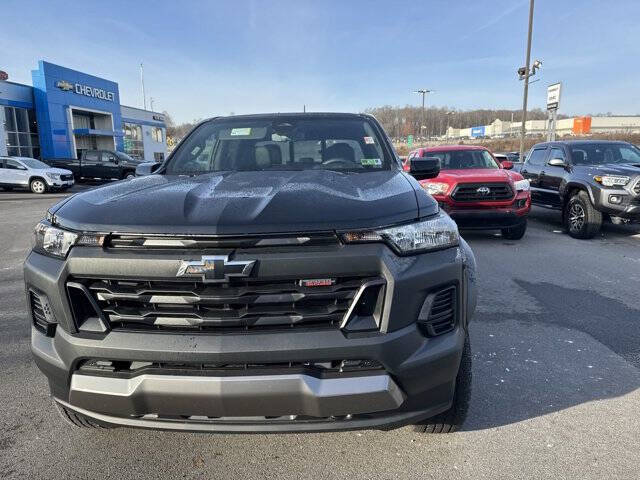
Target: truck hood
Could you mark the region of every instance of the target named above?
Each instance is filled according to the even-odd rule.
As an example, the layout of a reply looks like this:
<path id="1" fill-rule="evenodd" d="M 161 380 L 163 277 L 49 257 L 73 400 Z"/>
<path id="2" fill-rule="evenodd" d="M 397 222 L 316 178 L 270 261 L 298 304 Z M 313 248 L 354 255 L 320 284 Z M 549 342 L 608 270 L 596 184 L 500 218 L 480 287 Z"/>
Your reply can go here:
<path id="1" fill-rule="evenodd" d="M 640 164 L 622 164 L 616 163 L 614 164 L 592 165 L 593 166 L 581 165 L 577 165 L 573 167 L 577 172 L 588 175 L 607 175 L 605 174 L 616 175 L 629 176 L 633 178 L 636 175 L 640 174 Z"/>
<path id="2" fill-rule="evenodd" d="M 435 200 L 422 198 L 418 207 L 417 194 L 425 196 L 418 184 L 398 170 L 350 174 L 323 170 L 302 171 L 238 172 L 224 172 L 187 176 L 150 175 L 112 184 L 73 196 L 55 210 L 56 221 L 62 226 L 76 230 L 108 232 L 204 234 L 221 234 L 226 235 L 322 231 L 379 227 L 408 221 L 438 212 Z"/>
<path id="3" fill-rule="evenodd" d="M 451 184 L 461 183 L 500 182 L 507 182 L 511 179 L 512 181 L 522 179 L 519 173 L 504 169 L 453 169 L 451 170 L 442 170 L 436 178 L 427 180 L 433 182 L 445 182 Z"/>

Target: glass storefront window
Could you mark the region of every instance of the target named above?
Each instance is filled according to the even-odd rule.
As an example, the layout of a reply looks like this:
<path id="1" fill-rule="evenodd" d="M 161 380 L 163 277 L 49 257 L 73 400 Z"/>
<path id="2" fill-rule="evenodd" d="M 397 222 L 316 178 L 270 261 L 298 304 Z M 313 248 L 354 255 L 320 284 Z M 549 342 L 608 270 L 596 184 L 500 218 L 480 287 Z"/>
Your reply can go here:
<path id="1" fill-rule="evenodd" d="M 123 144 L 124 142 L 124 152 L 130 156 L 136 158 L 144 159 L 144 150 L 142 130 L 141 125 L 134 124 L 125 122 L 123 125 L 124 135 Z"/>
<path id="2" fill-rule="evenodd" d="M 40 154 L 39 143 L 37 132 L 37 124 L 34 110 L 15 107 L 4 107 L 5 126 L 6 136 L 5 140 L 7 147 L 7 152 L 9 156 L 23 156 L 35 158 L 39 158 Z"/>
<path id="3" fill-rule="evenodd" d="M 153 127 L 152 132 L 152 137 L 156 142 L 161 143 L 163 142 L 163 133 L 162 128 L 157 127 Z"/>

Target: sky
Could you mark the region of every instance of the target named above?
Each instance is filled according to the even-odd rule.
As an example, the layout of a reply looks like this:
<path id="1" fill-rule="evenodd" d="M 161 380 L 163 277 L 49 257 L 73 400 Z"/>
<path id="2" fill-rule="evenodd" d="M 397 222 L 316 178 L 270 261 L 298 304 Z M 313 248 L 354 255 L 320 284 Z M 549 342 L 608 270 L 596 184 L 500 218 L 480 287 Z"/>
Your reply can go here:
<path id="1" fill-rule="evenodd" d="M 0 70 L 8 72 L 12 81 L 31 85 L 31 71 L 40 59 L 118 82 L 122 104 L 142 107 L 139 65 L 143 62 L 147 97 L 154 97 L 154 111 L 168 111 L 176 122 L 229 114 L 300 111 L 305 104 L 308 111 L 361 111 L 374 106 L 419 104 L 420 96 L 412 92 L 420 87 L 436 90 L 427 99 L 428 104 L 458 109 L 491 108 L 522 108 L 522 85 L 515 72 L 525 61 L 529 0 L 414 1 L 286 1 L 249 0 L 217 1 L 124 1 L 92 2 L 1 0 Z M 529 108 L 544 108 L 548 84 L 564 82 L 560 112 L 569 115 L 593 113 L 640 114 L 640 0 L 535 0 L 532 57 L 544 63 L 530 87 Z"/>

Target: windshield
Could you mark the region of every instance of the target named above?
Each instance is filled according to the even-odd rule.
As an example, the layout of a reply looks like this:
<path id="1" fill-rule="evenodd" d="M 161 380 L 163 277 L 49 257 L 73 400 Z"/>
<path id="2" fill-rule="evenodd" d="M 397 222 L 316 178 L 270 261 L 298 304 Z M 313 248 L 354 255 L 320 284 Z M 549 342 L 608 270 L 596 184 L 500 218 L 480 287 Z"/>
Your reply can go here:
<path id="1" fill-rule="evenodd" d="M 364 118 L 284 117 L 226 119 L 204 123 L 186 139 L 167 166 L 167 174 L 198 174 L 221 171 L 249 171 L 322 169 L 355 172 L 386 170 L 391 169 L 391 163 L 372 124 Z"/>
<path id="2" fill-rule="evenodd" d="M 426 152 L 426 157 L 435 157 L 440 160 L 441 170 L 476 169 L 497 169 L 500 167 L 489 152 L 485 150 L 453 150 L 451 151 Z"/>
<path id="3" fill-rule="evenodd" d="M 640 164 L 640 149 L 630 144 L 622 143 L 586 143 L 582 144 L 573 144 L 570 146 L 572 163 L 575 165 L 597 165 L 615 163 L 627 163 Z"/>
<path id="4" fill-rule="evenodd" d="M 26 166 L 33 169 L 45 169 L 50 168 L 50 166 L 38 160 L 29 158 L 20 158 L 20 162 L 24 164 Z"/>

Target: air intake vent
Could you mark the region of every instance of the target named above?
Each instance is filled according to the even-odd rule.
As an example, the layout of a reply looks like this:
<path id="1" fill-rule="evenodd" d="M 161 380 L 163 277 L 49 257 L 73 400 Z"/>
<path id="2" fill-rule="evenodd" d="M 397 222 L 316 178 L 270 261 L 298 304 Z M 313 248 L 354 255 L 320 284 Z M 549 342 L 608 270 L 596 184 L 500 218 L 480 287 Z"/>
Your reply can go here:
<path id="1" fill-rule="evenodd" d="M 55 334 L 56 323 L 47 298 L 44 294 L 37 294 L 33 291 L 29 291 L 29 300 L 32 317 L 35 328 L 36 328 L 46 335 L 53 337 Z"/>
<path id="2" fill-rule="evenodd" d="M 419 318 L 419 322 L 429 336 L 437 336 L 451 331 L 455 328 L 457 307 L 457 288 L 454 286 L 450 286 L 429 295 L 424 304 Z M 427 308 L 429 313 L 425 315 Z"/>

